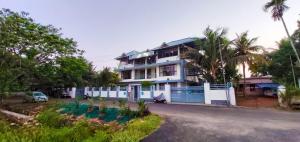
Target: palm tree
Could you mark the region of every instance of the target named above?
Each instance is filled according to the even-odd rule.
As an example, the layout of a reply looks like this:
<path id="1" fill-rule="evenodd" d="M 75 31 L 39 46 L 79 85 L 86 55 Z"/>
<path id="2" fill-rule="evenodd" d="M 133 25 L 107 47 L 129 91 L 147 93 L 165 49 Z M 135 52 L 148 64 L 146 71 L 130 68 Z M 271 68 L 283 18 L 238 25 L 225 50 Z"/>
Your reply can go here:
<path id="1" fill-rule="evenodd" d="M 271 10 L 272 14 L 272 19 L 273 17 L 274 21 L 279 21 L 281 20 L 285 29 L 286 32 L 291 45 L 296 55 L 298 61 L 300 64 L 300 59 L 298 53 L 296 49 L 293 41 L 290 35 L 285 22 L 283 16 L 283 14 L 289 7 L 285 4 L 287 0 L 272 0 L 268 2 L 264 5 L 264 11 L 266 11 L 266 13 L 269 9 L 273 9 Z"/>
<path id="2" fill-rule="evenodd" d="M 191 70 L 201 78 L 199 79 L 204 79 L 209 82 L 213 83 L 217 82 L 218 74 L 220 70 L 220 68 L 222 68 L 220 56 L 219 51 L 221 50 L 224 59 L 228 59 L 227 57 L 230 52 L 228 50 L 230 42 L 225 36 L 226 34 L 226 30 L 220 28 L 214 31 L 208 27 L 204 32 L 205 37 L 200 39 L 196 41 L 197 48 L 190 48 L 185 54 L 185 58 L 189 60 L 188 66 L 189 70 Z M 226 64 L 226 62 L 228 60 L 224 60 Z M 198 52 L 200 51 L 205 51 L 203 52 Z"/>
<path id="3" fill-rule="evenodd" d="M 242 64 L 243 70 L 244 85 L 243 88 L 243 94 L 245 97 L 245 86 L 246 82 L 245 77 L 246 79 L 245 71 L 245 67 L 247 63 L 249 66 L 257 54 L 254 52 L 257 52 L 260 48 L 261 47 L 253 44 L 257 41 L 257 38 L 248 39 L 248 32 L 244 32 L 239 35 L 237 35 L 237 37 L 233 42 L 236 48 L 235 49 L 233 60 L 238 64 Z"/>

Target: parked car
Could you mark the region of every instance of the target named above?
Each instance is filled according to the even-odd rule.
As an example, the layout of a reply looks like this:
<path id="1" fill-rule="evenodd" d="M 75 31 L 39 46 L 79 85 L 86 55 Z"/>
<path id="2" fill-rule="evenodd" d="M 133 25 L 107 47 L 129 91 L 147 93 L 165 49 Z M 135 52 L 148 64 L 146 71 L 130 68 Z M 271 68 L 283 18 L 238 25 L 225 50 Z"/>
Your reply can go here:
<path id="1" fill-rule="evenodd" d="M 27 93 L 24 98 L 24 101 L 27 102 L 46 102 L 48 101 L 48 97 L 43 93 L 41 92 L 36 91 L 28 93 Z"/>

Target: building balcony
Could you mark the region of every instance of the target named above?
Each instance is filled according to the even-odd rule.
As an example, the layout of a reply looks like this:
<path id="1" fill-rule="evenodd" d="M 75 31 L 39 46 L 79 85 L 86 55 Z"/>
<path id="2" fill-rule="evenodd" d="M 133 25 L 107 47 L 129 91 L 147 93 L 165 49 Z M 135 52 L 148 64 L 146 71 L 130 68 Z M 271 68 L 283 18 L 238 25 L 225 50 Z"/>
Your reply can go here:
<path id="1" fill-rule="evenodd" d="M 134 65 L 132 64 L 119 64 L 118 69 L 129 69 L 134 67 Z"/>
<path id="2" fill-rule="evenodd" d="M 160 63 L 172 62 L 180 60 L 180 57 L 178 56 L 172 56 L 170 57 L 161 58 L 157 59 L 157 61 L 155 62 Z"/>

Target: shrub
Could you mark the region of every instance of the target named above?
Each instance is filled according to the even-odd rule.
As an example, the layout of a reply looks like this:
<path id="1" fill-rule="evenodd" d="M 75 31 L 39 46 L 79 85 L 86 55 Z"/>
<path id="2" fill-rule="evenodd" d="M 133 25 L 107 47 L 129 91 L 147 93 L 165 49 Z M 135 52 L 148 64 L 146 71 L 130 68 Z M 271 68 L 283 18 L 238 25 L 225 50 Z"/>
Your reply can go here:
<path id="1" fill-rule="evenodd" d="M 50 127 L 54 127 L 56 128 L 64 126 L 67 124 L 67 120 L 60 114 L 54 110 L 52 109 L 48 109 L 43 111 L 35 118 L 39 121 L 37 122 L 39 122 L 43 125 Z"/>
<path id="2" fill-rule="evenodd" d="M 293 105 L 290 103 L 292 103 L 292 99 L 297 96 L 300 96 L 300 88 L 295 87 L 291 85 L 287 85 L 285 94 L 281 95 L 283 103 L 285 103 L 289 106 Z"/>
<path id="3" fill-rule="evenodd" d="M 107 110 L 107 108 L 106 103 L 104 98 L 100 98 L 99 103 L 99 109 L 100 113 L 105 114 Z"/>
<path id="4" fill-rule="evenodd" d="M 126 104 L 126 101 L 122 99 L 118 101 L 119 103 L 119 107 L 120 109 L 125 108 Z"/>
<path id="5" fill-rule="evenodd" d="M 107 132 L 103 131 L 97 131 L 95 135 L 93 136 L 95 137 L 91 137 L 83 141 L 86 142 L 109 142 L 110 140 L 110 136 Z"/>
<path id="6" fill-rule="evenodd" d="M 138 115 L 141 117 L 149 115 L 150 113 L 148 106 L 146 105 L 144 100 L 140 100 L 142 101 L 138 101 Z"/>
<path id="7" fill-rule="evenodd" d="M 94 108 L 94 103 L 93 99 L 88 99 L 88 110 L 86 111 L 91 112 L 92 112 Z"/>
<path id="8" fill-rule="evenodd" d="M 74 102 L 76 106 L 77 110 L 80 106 L 80 100 L 82 100 L 82 97 L 80 96 L 76 96 Z"/>

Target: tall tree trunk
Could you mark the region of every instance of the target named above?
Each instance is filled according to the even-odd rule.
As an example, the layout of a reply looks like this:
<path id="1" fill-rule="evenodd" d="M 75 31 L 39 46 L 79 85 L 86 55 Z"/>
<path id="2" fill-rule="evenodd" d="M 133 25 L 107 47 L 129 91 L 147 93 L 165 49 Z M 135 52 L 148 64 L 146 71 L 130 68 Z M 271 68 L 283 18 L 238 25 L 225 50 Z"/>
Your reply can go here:
<path id="1" fill-rule="evenodd" d="M 296 49 L 293 41 L 290 35 L 285 22 L 283 18 L 284 17 L 280 17 L 283 24 L 286 32 L 291 45 L 294 51 L 299 64 L 300 64 L 300 59 L 298 53 Z"/>
<path id="2" fill-rule="evenodd" d="M 245 62 L 243 62 L 243 83 L 244 81 L 243 90 L 243 94 L 245 98 L 246 93 L 245 95 L 246 89 L 246 81 L 245 68 Z"/>

